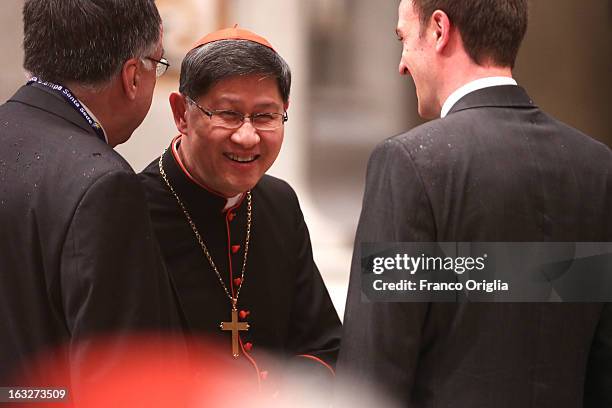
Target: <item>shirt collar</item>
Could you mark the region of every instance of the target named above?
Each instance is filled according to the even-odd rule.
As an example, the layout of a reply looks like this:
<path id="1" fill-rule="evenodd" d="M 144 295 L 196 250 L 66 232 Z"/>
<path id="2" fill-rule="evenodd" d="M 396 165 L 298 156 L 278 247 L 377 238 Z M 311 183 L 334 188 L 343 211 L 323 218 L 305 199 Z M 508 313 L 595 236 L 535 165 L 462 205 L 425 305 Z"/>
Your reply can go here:
<path id="1" fill-rule="evenodd" d="M 517 86 L 517 82 L 512 77 L 485 77 L 470 82 L 462 86 L 449 95 L 449 96 L 443 104 L 440 117 L 445 118 L 451 109 L 463 96 L 480 89 L 494 86 L 513 85 Z"/>

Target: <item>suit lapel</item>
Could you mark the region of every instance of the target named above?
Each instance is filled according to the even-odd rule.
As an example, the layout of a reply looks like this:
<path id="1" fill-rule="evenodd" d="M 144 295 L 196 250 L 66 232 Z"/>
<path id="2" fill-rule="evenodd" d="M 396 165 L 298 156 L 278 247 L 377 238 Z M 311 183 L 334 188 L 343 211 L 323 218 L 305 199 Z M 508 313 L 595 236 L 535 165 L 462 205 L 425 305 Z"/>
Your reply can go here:
<path id="1" fill-rule="evenodd" d="M 450 110 L 449 114 L 460 111 L 474 108 L 489 107 L 502 107 L 525 108 L 535 108 L 536 106 L 523 88 L 512 85 L 504 85 L 500 86 L 496 86 L 480 89 L 470 93 L 461 98 Z"/>
<path id="2" fill-rule="evenodd" d="M 39 84 L 23 85 L 8 102 L 15 102 L 24 104 L 36 108 L 40 109 L 60 117 L 86 131 L 96 137 L 96 133 L 85 119 L 59 95 Z"/>

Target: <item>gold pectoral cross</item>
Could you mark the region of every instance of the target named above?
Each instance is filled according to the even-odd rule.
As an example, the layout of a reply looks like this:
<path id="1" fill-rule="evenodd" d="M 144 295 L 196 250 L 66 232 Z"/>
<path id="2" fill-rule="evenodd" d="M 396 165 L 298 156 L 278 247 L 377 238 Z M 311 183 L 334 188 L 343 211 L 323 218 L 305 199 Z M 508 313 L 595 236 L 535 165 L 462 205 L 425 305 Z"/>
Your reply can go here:
<path id="1" fill-rule="evenodd" d="M 238 322 L 238 315 L 237 310 L 234 306 L 231 313 L 231 322 L 221 322 L 220 326 L 221 330 L 226 331 L 231 331 L 232 337 L 232 354 L 234 358 L 239 358 L 239 348 L 238 344 L 239 340 L 239 331 L 247 331 L 249 328 L 249 324 L 244 322 Z"/>

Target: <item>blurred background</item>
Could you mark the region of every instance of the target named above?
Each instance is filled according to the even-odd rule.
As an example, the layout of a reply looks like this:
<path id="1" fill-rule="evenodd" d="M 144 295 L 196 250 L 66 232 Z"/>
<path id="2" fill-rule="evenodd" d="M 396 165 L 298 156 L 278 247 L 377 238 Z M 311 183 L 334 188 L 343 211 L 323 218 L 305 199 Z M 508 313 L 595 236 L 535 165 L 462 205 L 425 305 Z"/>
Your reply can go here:
<path id="1" fill-rule="evenodd" d="M 421 123 L 416 112 L 416 99 L 411 78 L 398 76 L 398 66 L 401 48 L 395 34 L 398 1 L 343 0 L 156 0 L 164 23 L 164 43 L 166 55 L 172 66 L 168 73 L 158 81 L 151 112 L 129 142 L 116 148 L 138 172 L 156 157 L 176 134 L 167 96 L 178 89 L 178 77 L 181 61 L 191 44 L 208 32 L 236 24 L 265 36 L 292 67 L 293 79 L 289 116 L 282 152 L 270 173 L 289 181 L 298 193 L 311 234 L 315 257 L 341 318 L 343 314 L 355 229 L 359 218 L 367 159 L 374 146 L 383 139 L 405 131 Z M 612 0 L 531 0 L 529 29 L 516 65 L 515 77 L 538 105 L 551 114 L 612 147 L 612 123 L 609 99 L 612 92 Z M 0 42 L 3 62 L 0 77 L 0 99 L 4 103 L 24 81 L 21 12 L 23 0 L 3 0 L 0 16 Z"/>

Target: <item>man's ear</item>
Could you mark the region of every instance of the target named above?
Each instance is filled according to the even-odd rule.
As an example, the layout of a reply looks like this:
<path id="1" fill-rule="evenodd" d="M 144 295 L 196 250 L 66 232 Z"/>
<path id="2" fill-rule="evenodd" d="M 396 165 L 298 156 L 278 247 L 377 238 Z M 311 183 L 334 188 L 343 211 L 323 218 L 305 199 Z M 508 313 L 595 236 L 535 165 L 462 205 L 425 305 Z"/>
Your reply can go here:
<path id="1" fill-rule="evenodd" d="M 177 129 L 181 134 L 186 135 L 187 133 L 187 121 L 186 116 L 188 113 L 186 108 L 187 104 L 185 97 L 181 94 L 176 92 L 170 93 L 169 100 L 170 106 L 173 113 L 173 116 Z"/>
<path id="2" fill-rule="evenodd" d="M 436 10 L 432 15 L 430 21 L 432 32 L 434 36 L 435 43 L 435 47 L 436 51 L 440 53 L 444 50 L 450 39 L 450 35 L 451 25 L 450 20 L 448 16 L 444 11 L 440 10 Z"/>
<path id="3" fill-rule="evenodd" d="M 126 96 L 129 100 L 133 100 L 136 98 L 138 85 L 140 84 L 140 79 L 141 71 L 139 66 L 140 62 L 138 58 L 131 58 L 126 61 L 123 65 L 121 72 L 121 78 L 124 92 Z"/>

